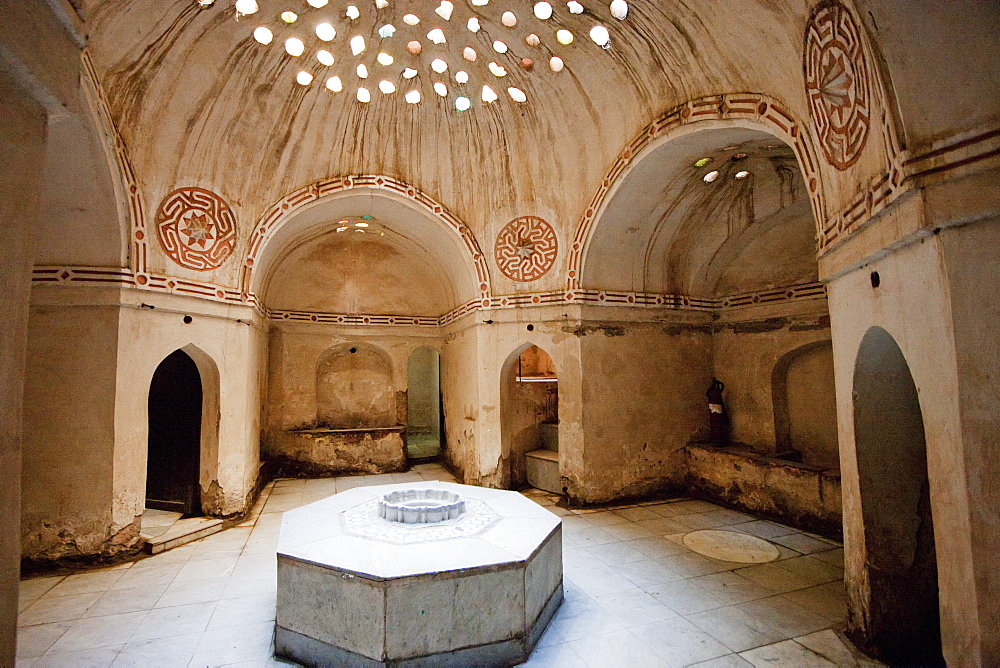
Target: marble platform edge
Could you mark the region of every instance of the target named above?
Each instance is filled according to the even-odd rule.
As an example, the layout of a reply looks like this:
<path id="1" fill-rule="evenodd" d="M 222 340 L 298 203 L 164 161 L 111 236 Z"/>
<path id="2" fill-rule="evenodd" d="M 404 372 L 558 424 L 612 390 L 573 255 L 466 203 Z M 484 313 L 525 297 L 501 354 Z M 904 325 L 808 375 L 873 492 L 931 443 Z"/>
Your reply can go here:
<path id="1" fill-rule="evenodd" d="M 275 654 L 311 666 L 325 667 L 346 666 L 393 668 L 416 668 L 448 666 L 465 668 L 469 666 L 511 666 L 525 661 L 532 651 L 523 637 L 511 639 L 419 657 L 381 661 L 317 640 L 309 636 L 275 625 Z"/>
<path id="2" fill-rule="evenodd" d="M 382 583 L 389 585 L 396 581 L 418 582 L 430 580 L 439 580 L 456 579 L 486 573 L 501 572 L 507 570 L 514 570 L 527 563 L 529 559 L 514 558 L 510 560 L 490 564 L 416 574 L 406 574 L 384 577 L 324 563 L 277 551 L 276 556 L 278 560 L 284 559 L 290 561 L 368 581 Z"/>
<path id="3" fill-rule="evenodd" d="M 556 587 L 550 595 L 549 598 L 531 625 L 528 632 L 526 652 L 525 659 L 529 656 L 535 647 L 564 600 L 564 581 L 561 576 Z"/>

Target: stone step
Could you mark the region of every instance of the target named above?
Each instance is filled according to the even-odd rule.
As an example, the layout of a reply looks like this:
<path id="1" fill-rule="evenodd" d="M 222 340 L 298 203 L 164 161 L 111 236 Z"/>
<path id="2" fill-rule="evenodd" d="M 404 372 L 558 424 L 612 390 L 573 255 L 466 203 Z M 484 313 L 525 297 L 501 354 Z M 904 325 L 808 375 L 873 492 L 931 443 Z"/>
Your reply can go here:
<path id="1" fill-rule="evenodd" d="M 141 531 L 140 536 L 145 539 L 144 548 L 150 554 L 158 554 L 205 537 L 221 531 L 226 527 L 222 519 L 203 517 L 180 519 L 170 526 L 168 530 L 160 535 L 154 536 Z"/>
<path id="2" fill-rule="evenodd" d="M 525 458 L 528 482 L 535 488 L 557 494 L 562 494 L 562 488 L 559 470 L 559 453 L 545 449 L 540 449 L 525 453 Z"/>
<path id="3" fill-rule="evenodd" d="M 559 452 L 559 436 L 557 423 L 541 423 L 539 426 L 540 435 L 542 443 L 542 448 L 555 452 Z"/>

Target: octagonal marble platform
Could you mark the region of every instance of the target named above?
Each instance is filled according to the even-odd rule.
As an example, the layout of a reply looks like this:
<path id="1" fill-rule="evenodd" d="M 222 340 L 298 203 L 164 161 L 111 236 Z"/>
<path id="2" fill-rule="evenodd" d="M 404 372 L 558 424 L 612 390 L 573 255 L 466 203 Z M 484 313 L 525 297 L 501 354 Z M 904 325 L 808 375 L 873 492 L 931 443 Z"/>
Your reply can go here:
<path id="1" fill-rule="evenodd" d="M 440 482 L 423 482 L 356 488 L 285 513 L 278 545 L 278 580 L 276 634 L 276 652 L 309 665 L 409 666 L 428 665 L 510 665 L 526 659 L 562 600 L 562 537 L 559 518 L 518 493 Z M 377 501 L 386 492 L 418 488 L 444 489 L 464 496 L 468 512 L 454 520 L 434 524 L 412 525 L 389 522 L 378 516 Z"/>

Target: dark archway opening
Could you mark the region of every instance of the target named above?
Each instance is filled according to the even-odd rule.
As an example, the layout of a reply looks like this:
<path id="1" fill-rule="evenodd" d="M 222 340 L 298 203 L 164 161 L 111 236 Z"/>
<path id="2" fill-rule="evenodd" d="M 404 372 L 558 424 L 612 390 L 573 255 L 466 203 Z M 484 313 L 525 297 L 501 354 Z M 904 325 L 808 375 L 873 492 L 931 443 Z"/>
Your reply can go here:
<path id="1" fill-rule="evenodd" d="M 202 384 L 200 374 L 194 361 L 183 351 L 177 350 L 164 359 L 156 369 L 151 382 L 148 403 L 148 447 L 146 489 L 146 508 L 183 512 L 187 515 L 200 513 L 200 487 L 199 483 L 202 415 Z"/>
<path id="2" fill-rule="evenodd" d="M 851 610 L 850 629 L 861 649 L 890 664 L 919 665 L 944 665 L 941 645 L 938 582 L 924 430 L 917 389 L 902 351 L 889 333 L 875 326 L 866 333 L 859 350 L 853 381 L 855 436 L 865 543 L 867 592 L 862 597 L 866 610 Z"/>

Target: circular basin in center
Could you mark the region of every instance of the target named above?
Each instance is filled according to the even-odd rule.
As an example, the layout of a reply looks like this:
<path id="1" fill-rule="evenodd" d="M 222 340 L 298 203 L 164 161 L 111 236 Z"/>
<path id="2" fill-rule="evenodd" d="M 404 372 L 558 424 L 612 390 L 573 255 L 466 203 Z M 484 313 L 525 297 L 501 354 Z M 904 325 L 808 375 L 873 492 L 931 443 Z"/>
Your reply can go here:
<path id="1" fill-rule="evenodd" d="M 457 518 L 465 512 L 465 500 L 458 494 L 443 489 L 410 489 L 390 492 L 382 495 L 378 503 L 378 512 L 380 517 L 388 521 L 406 524 L 430 524 L 442 522 Z"/>

